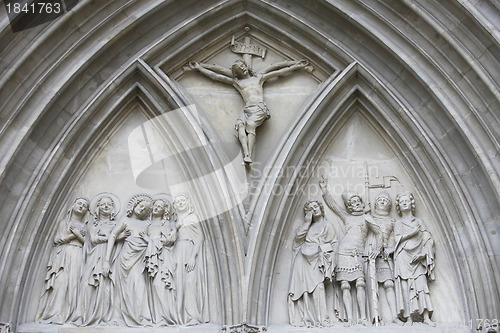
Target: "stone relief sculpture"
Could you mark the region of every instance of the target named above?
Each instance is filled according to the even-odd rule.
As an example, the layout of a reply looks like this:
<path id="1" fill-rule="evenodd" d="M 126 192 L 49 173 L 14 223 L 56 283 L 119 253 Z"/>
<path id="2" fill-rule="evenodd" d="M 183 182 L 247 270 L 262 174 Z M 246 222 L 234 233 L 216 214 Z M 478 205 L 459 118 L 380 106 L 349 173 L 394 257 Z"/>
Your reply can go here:
<path id="1" fill-rule="evenodd" d="M 190 200 L 186 195 L 179 195 L 174 200 L 174 206 L 178 215 L 178 219 L 176 227 L 176 242 L 174 250 L 177 266 L 175 277 L 176 285 L 176 294 L 179 323 L 185 325 L 193 325 L 208 322 L 208 285 L 206 273 L 206 260 L 204 244 L 204 238 L 199 217 L 198 217 Z"/>
<path id="2" fill-rule="evenodd" d="M 151 325 L 152 321 L 148 302 L 146 281 L 145 266 L 145 253 L 148 243 L 144 236 L 147 234 L 148 224 L 148 219 L 151 213 L 152 199 L 149 195 L 140 194 L 135 196 L 129 201 L 125 218 L 118 222 L 114 229 L 112 230 L 108 241 L 104 269 L 105 273 L 110 271 L 110 264 L 116 240 L 119 234 L 125 231 L 130 233 L 125 239 L 122 247 L 118 254 L 111 270 L 113 273 L 113 277 L 115 285 L 115 300 L 112 317 L 113 322 L 119 324 L 123 323 L 128 326 L 140 326 Z"/>
<path id="3" fill-rule="evenodd" d="M 251 325 L 247 323 L 241 323 L 243 324 L 231 325 L 225 325 L 221 328 L 221 332 L 226 333 L 263 333 L 267 332 L 267 328 L 264 326 L 259 326 Z"/>
<path id="4" fill-rule="evenodd" d="M 53 244 L 53 248 L 49 259 L 45 281 L 45 286 L 41 298 L 37 315 L 37 320 L 46 323 L 54 323 L 61 324 L 69 321 L 73 319 L 77 316 L 77 305 L 79 292 L 78 288 L 84 259 L 82 247 L 83 247 L 85 231 L 84 232 L 86 218 L 89 208 L 89 200 L 83 197 L 79 197 L 74 200 L 66 216 L 59 224 Z"/>
<path id="5" fill-rule="evenodd" d="M 149 306 L 151 310 L 153 323 L 164 326 L 171 325 L 175 325 L 178 321 L 175 294 L 175 284 L 174 280 L 175 264 L 175 259 L 173 256 L 173 247 L 176 235 L 176 215 L 170 202 L 165 196 L 157 196 L 153 204 L 151 222 L 148 228 L 148 232 L 144 237 L 148 242 L 145 258 L 148 278 Z"/>
<path id="6" fill-rule="evenodd" d="M 394 322 L 399 324 L 402 322 L 397 318 L 396 309 L 396 302 L 394 288 L 394 265 L 392 255 L 394 250 L 391 244 L 395 221 L 390 215 L 392 203 L 389 193 L 387 191 L 383 191 L 377 195 L 375 199 L 373 219 L 380 230 L 382 241 L 382 247 L 379 256 L 375 259 L 376 275 L 376 282 L 384 288 L 387 302 L 391 316 Z"/>
<path id="7" fill-rule="evenodd" d="M 244 162 L 248 164 L 252 163 L 252 159 L 256 137 L 256 128 L 263 124 L 263 122 L 272 117 L 264 99 L 263 83 L 269 79 L 280 76 L 293 71 L 306 68 L 307 70 L 312 71 L 312 67 L 307 60 L 291 61 L 284 61 L 269 66 L 258 73 L 253 70 L 251 64 L 251 50 L 253 45 L 249 45 L 249 39 L 247 39 L 248 44 L 237 44 L 240 50 L 236 53 L 243 53 L 246 60 L 237 59 L 230 69 L 215 65 L 191 61 L 189 65 L 190 68 L 198 71 L 209 78 L 216 81 L 231 85 L 239 92 L 243 99 L 245 105 L 235 124 L 235 128 L 239 140 L 243 150 L 244 158 Z"/>
<path id="8" fill-rule="evenodd" d="M 396 201 L 396 210 L 401 217 L 396 220 L 394 229 L 395 239 L 394 261 L 395 275 L 396 302 L 399 318 L 406 322 L 405 325 L 412 325 L 415 320 L 423 320 L 423 322 L 431 326 L 435 326 L 435 323 L 430 319 L 433 312 L 433 307 L 430 298 L 430 294 L 428 286 L 428 282 L 434 280 L 435 254 L 435 249 L 434 242 L 430 233 L 422 220 L 414 216 L 415 210 L 415 200 L 412 193 L 402 193 L 397 196 Z"/>
<path id="9" fill-rule="evenodd" d="M 71 323 L 78 326 L 112 325 L 117 326 L 159 326 L 192 325 L 208 322 L 208 289 L 204 238 L 200 220 L 187 196 L 183 195 L 177 197 L 174 206 L 165 194 L 156 195 L 154 201 L 150 195 L 140 194 L 130 198 L 124 219 L 116 217 L 120 210 L 120 200 L 112 193 L 101 193 L 90 203 L 92 219 L 88 221 L 86 217 L 89 210 L 89 201 L 82 197 L 75 199 L 67 215 L 58 226 L 53 249 L 48 263 L 45 284 L 36 318 L 43 323 Z M 180 213 L 177 218 L 176 208 Z"/>
<path id="10" fill-rule="evenodd" d="M 41 297 L 37 318 L 42 323 L 73 323 L 79 326 L 108 325 L 131 326 L 153 326 L 194 325 L 209 322 L 207 269 L 202 225 L 187 195 L 177 195 L 172 205 L 167 195 L 159 194 L 153 199 L 149 195 L 141 194 L 134 196 L 129 202 L 125 218 L 116 220 L 120 207 L 118 198 L 110 193 L 101 193 L 89 205 L 89 200 L 83 197 L 76 198 L 64 219 L 59 223 L 48 265 L 45 287 Z M 327 286 L 336 293 L 339 287 L 345 312 L 340 315 L 348 326 L 356 322 L 368 326 L 368 306 L 379 293 L 366 293 L 365 286 L 370 277 L 383 289 L 393 322 L 408 325 L 419 320 L 430 326 L 436 326 L 431 319 L 433 311 L 428 283 L 434 280 L 435 248 L 432 236 L 421 219 L 415 217 L 415 199 L 412 193 L 400 193 L 396 199 L 397 220 L 391 217 L 391 198 L 387 191 L 380 192 L 375 198 L 374 213 L 370 216 L 359 195 L 344 191 L 342 196 L 347 211 L 338 205 L 328 191 L 326 180 L 322 177 L 319 183 L 327 206 L 335 212 L 345 224 L 345 234 L 338 231 L 337 226 L 326 220 L 322 203 L 317 201 L 307 201 L 304 206 L 304 222 L 296 231 L 294 239 L 294 255 L 288 297 L 289 324 L 300 327 L 329 327 L 338 319 L 329 311 L 331 296 L 327 296 Z M 335 301 L 335 314 L 342 312 Z M 374 262 L 374 271 L 365 264 Z"/>
<path id="11" fill-rule="evenodd" d="M 338 237 L 332 224 L 324 218 L 324 206 L 319 201 L 307 201 L 304 206 L 305 222 L 297 229 L 294 241 L 294 248 L 295 254 L 288 298 L 289 317 L 291 326 L 324 327 L 330 326 L 334 318 L 330 318 L 327 305 L 325 286 L 325 282 L 334 282 L 335 254 L 338 243 Z"/>
<path id="12" fill-rule="evenodd" d="M 345 225 L 345 234 L 339 243 L 337 255 L 336 280 L 341 283 L 342 297 L 346 312 L 347 320 L 346 326 L 351 326 L 354 322 L 351 283 L 355 283 L 358 314 L 358 323 L 368 326 L 366 308 L 366 284 L 363 259 L 362 257 L 366 239 L 369 230 L 372 230 L 375 234 L 379 234 L 378 228 L 370 215 L 365 214 L 365 206 L 360 196 L 345 190 L 342 196 L 347 212 L 338 204 L 328 192 L 326 179 L 322 177 L 319 183 L 321 189 L 323 193 L 323 198 L 328 207 L 338 215 Z M 369 255 L 370 258 L 375 258 L 378 253 L 375 250 L 381 247 L 377 244 L 376 248 Z"/>
<path id="13" fill-rule="evenodd" d="M 87 224 L 85 246 L 84 245 L 86 259 L 82 274 L 80 291 L 79 310 L 80 317 L 75 323 L 82 326 L 95 325 L 103 322 L 105 323 L 111 321 L 111 310 L 113 309 L 114 297 L 112 283 L 104 268 L 104 261 L 106 257 L 107 245 L 110 235 L 116 224 L 115 218 L 120 209 L 118 198 L 112 194 L 105 193 L 98 196 L 93 211 L 93 220 Z M 116 255 L 116 249 L 114 249 L 111 256 L 113 262 Z"/>

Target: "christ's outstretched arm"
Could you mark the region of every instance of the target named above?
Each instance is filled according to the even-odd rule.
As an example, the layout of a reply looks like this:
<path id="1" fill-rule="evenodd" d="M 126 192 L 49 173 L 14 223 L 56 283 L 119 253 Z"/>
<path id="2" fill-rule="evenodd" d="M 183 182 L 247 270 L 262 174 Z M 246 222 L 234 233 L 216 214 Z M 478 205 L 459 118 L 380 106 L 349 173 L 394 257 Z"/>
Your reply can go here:
<path id="1" fill-rule="evenodd" d="M 294 61 L 279 63 L 275 65 L 274 64 L 275 68 L 279 68 L 279 69 L 268 72 L 262 75 L 262 81 L 266 81 L 268 79 L 275 77 L 281 76 L 285 74 L 299 69 L 304 68 L 310 64 L 307 60 L 300 60 L 298 61 Z M 291 63 L 291 66 L 286 64 Z M 272 66 L 272 65 L 268 67 L 269 68 L 273 67 Z"/>
<path id="2" fill-rule="evenodd" d="M 224 74 L 218 73 L 215 68 L 219 69 L 219 71 L 221 67 L 215 65 L 201 64 L 197 62 L 189 62 L 189 66 L 191 69 L 199 71 L 201 73 L 211 79 L 217 81 L 232 85 L 234 81 L 232 77 L 231 76 L 227 76 Z M 210 69 L 207 67 L 211 67 Z"/>
<path id="3" fill-rule="evenodd" d="M 233 77 L 233 73 L 232 73 L 231 69 L 227 68 L 214 64 L 203 63 L 199 63 L 200 65 L 201 66 L 216 73 L 229 77 Z"/>

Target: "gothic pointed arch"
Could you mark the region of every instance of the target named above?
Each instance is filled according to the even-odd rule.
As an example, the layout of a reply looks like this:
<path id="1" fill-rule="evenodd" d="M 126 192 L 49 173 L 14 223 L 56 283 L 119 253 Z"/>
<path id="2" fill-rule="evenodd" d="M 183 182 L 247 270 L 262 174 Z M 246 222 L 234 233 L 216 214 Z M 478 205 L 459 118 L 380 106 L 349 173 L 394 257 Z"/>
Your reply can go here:
<path id="1" fill-rule="evenodd" d="M 315 179 L 309 175 L 344 129 L 359 121 L 384 141 L 410 179 L 435 225 L 442 252 L 450 255 L 445 271 L 452 275 L 457 311 L 477 327 L 478 318 L 495 319 L 500 311 L 499 268 L 500 164 L 497 157 L 500 150 L 499 75 L 498 5 L 494 1 L 352 0 L 247 0 L 167 1 L 117 0 L 113 1 L 82 1 L 58 19 L 14 34 L 5 15 L 0 23 L 1 58 L 0 67 L 0 229 L 0 323 L 9 323 L 16 331 L 33 319 L 33 305 L 41 281 L 33 282 L 42 271 L 55 221 L 66 208 L 69 197 L 99 154 L 124 126 L 133 127 L 182 108 L 183 124 L 165 131 L 170 141 L 180 143 L 185 133 L 205 145 L 168 157 L 183 169 L 179 174 L 192 181 L 199 210 L 208 214 L 205 231 L 213 257 L 214 308 L 216 325 L 235 324 L 267 325 L 287 322 L 281 315 L 271 318 L 283 303 L 279 293 L 286 281 L 279 269 L 290 263 L 286 251 L 297 210 L 303 203 L 302 190 Z M 304 73 L 291 85 L 308 80 L 309 86 L 291 91 L 302 99 L 278 98 L 273 106 L 278 115 L 293 107 L 294 113 L 289 123 L 262 128 L 264 136 L 278 127 L 281 131 L 261 159 L 269 166 L 260 173 L 251 202 L 241 205 L 234 139 L 229 143 L 209 117 L 209 109 L 187 88 L 185 66 L 191 60 L 212 61 L 226 51 L 232 37 L 242 39 L 247 26 L 250 36 L 280 59 L 308 59 L 316 69 L 311 75 Z M 153 174 L 163 157 L 137 172 L 140 182 Z M 239 103 L 239 95 L 221 94 L 215 90 L 214 99 L 232 98 Z M 287 189 L 279 195 L 272 195 L 268 188 Z"/>
<path id="2" fill-rule="evenodd" d="M 321 193 L 317 184 L 321 175 L 331 177 L 352 190 L 353 184 L 344 180 L 352 176 L 355 167 L 365 170 L 366 161 L 374 161 L 369 148 L 365 148 L 365 155 L 352 156 L 352 152 L 346 163 L 332 167 L 330 159 L 335 160 L 339 150 L 331 149 L 331 145 L 344 146 L 345 153 L 354 149 L 343 133 L 339 134 L 348 123 L 359 140 L 357 153 L 363 152 L 359 146 L 374 144 L 370 139 L 363 140 L 363 136 L 379 138 L 405 171 L 407 180 L 401 191 L 408 188 L 422 195 L 422 205 L 432 212 L 427 216 L 432 219 L 437 234 L 447 246 L 442 255 L 454 259 L 444 276 L 453 276 L 454 289 L 458 296 L 460 305 L 450 317 L 458 321 L 464 316 L 470 317 L 478 304 L 469 303 L 468 294 L 486 294 L 493 291 L 488 282 L 492 277 L 483 276 L 485 284 L 475 285 L 470 278 L 478 268 L 473 262 L 464 264 L 468 249 L 473 244 L 485 246 L 478 253 L 485 251 L 488 245 L 478 232 L 472 232 L 466 237 L 454 237 L 461 226 L 457 219 L 463 208 L 468 209 L 469 204 L 464 196 L 456 192 L 456 187 L 462 187 L 461 191 L 466 192 L 463 182 L 453 176 L 443 181 L 439 168 L 450 168 L 446 163 L 446 150 L 425 136 L 418 120 L 405 115 L 408 111 L 382 84 L 368 71 L 359 64 L 353 64 L 328 85 L 302 110 L 304 117 L 297 119 L 296 126 L 291 129 L 275 157 L 273 170 L 263 182 L 271 183 L 268 188 L 274 189 L 263 193 L 260 203 L 261 218 L 267 222 L 260 225 L 255 234 L 254 247 L 250 252 L 255 260 L 252 264 L 251 293 L 255 295 L 257 302 L 269 306 L 262 312 L 251 309 L 254 320 L 268 325 L 281 324 L 277 318 L 288 320 L 284 312 L 291 259 L 290 250 L 293 229 L 297 227 L 302 214 L 302 204 L 308 200 L 321 199 Z M 364 125 L 357 132 L 351 118 L 363 119 L 357 126 Z M 363 178 L 356 180 L 358 193 L 363 190 Z M 430 170 L 431 161 L 442 161 L 443 165 L 436 165 L 436 170 Z M 447 189 L 436 190 L 442 186 L 451 186 Z M 472 219 L 474 215 L 473 210 L 468 210 Z M 301 143 L 309 142 L 305 149 Z M 290 136 L 302 138 L 290 140 Z M 275 235 L 270 238 L 263 235 Z M 382 147 L 374 150 L 383 151 Z"/>
<path id="3" fill-rule="evenodd" d="M 118 149 L 126 149 L 114 157 L 123 158 L 125 163 L 134 154 L 127 139 L 127 131 L 143 127 L 145 123 L 153 122 L 162 140 L 159 145 L 178 146 L 190 135 L 202 135 L 199 142 L 205 141 L 205 145 L 194 151 L 174 149 L 168 154 L 171 160 L 168 165 L 177 167 L 184 171 L 184 179 L 203 179 L 210 170 L 215 171 L 225 164 L 226 156 L 217 154 L 209 140 L 203 141 L 202 123 L 195 109 L 183 103 L 183 96 L 179 91 L 171 92 L 177 88 L 167 86 L 150 70 L 138 62 L 133 64 L 104 89 L 100 90 L 91 103 L 81 106 L 60 136 L 55 144 L 56 151 L 65 151 L 66 155 L 52 156 L 46 161 L 45 170 L 51 170 L 48 178 L 49 186 L 40 182 L 36 185 L 51 202 L 49 209 L 35 219 L 31 219 L 25 228 L 33 228 L 36 232 L 24 235 L 33 242 L 26 249 L 23 265 L 27 265 L 24 281 L 42 281 L 40 274 L 50 252 L 51 243 L 45 241 L 52 238 L 57 224 L 49 222 L 57 220 L 61 213 L 60 207 L 68 206 L 70 200 L 81 191 L 87 191 L 86 195 L 95 195 L 97 177 L 94 172 L 100 172 L 98 163 L 102 163 L 102 152 L 117 148 L 116 144 L 111 147 L 107 147 L 119 131 L 121 142 Z M 199 181 L 192 185 L 196 187 L 196 192 L 204 198 L 195 198 L 197 202 L 203 204 L 200 208 L 209 222 L 206 223 L 206 231 L 212 253 L 239 251 L 234 249 L 228 249 L 223 238 L 229 238 L 229 244 L 234 244 L 231 234 L 238 231 L 230 229 L 234 226 L 219 223 L 217 219 L 225 219 L 230 210 L 217 211 L 215 215 L 208 212 L 217 209 L 219 197 L 212 196 L 213 201 L 207 201 L 204 194 L 208 190 L 198 187 L 207 185 Z M 18 299 L 22 302 L 11 304 L 13 312 L 19 311 L 21 321 L 28 322 L 33 320 L 41 288 L 40 283 L 28 284 L 23 283 L 17 291 L 25 296 Z M 230 273 L 238 270 L 238 263 L 232 260 L 219 262 L 219 258 L 214 258 L 211 278 L 212 290 L 221 290 L 227 285 L 234 285 L 238 283 Z M 236 295 L 226 294 L 226 298 L 222 299 L 212 296 L 214 308 L 218 309 L 213 316 L 214 321 L 239 321 L 232 318 L 239 305 L 234 299 L 240 299 L 239 288 L 235 288 Z M 120 194 L 123 206 L 127 197 L 145 188 L 158 192 L 165 191 L 168 187 L 149 186 L 140 183 L 138 178 L 127 181 L 121 174 L 110 170 L 108 177 L 120 177 L 115 180 L 122 185 L 106 191 L 125 191 Z M 221 175 L 218 184 L 211 181 L 210 186 L 220 186 L 220 192 L 232 190 L 225 185 L 231 183 Z M 135 157 L 144 161 L 148 156 L 140 155 Z M 31 214 L 20 210 L 18 214 Z M 180 108 L 182 113 L 173 116 Z M 113 160 L 113 156 L 108 153 L 108 159 Z M 195 158 L 200 164 L 193 164 Z M 198 167 L 206 164 L 206 168 Z M 51 180 L 52 176 L 58 180 Z"/>

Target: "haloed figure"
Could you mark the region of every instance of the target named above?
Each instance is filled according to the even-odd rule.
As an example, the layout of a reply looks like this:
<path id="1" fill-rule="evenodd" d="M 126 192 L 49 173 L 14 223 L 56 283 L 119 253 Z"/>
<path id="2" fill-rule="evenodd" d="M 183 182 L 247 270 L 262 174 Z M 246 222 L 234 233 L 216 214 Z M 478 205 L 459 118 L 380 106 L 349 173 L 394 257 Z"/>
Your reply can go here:
<path id="1" fill-rule="evenodd" d="M 75 323 L 82 326 L 95 325 L 108 322 L 111 318 L 111 312 L 114 299 L 112 282 L 104 270 L 104 262 L 106 255 L 108 239 L 116 224 L 115 218 L 118 209 L 112 194 L 103 194 L 98 197 L 92 222 L 88 223 L 87 230 L 87 234 L 85 246 L 86 260 L 83 271 L 81 285 L 79 307 L 79 311 L 82 317 Z M 114 259 L 115 255 L 115 250 L 110 258 Z"/>
<path id="2" fill-rule="evenodd" d="M 46 323 L 54 323 L 61 324 L 70 321 L 77 315 L 78 289 L 80 279 L 84 260 L 82 247 L 84 242 L 84 228 L 85 218 L 89 209 L 89 200 L 82 197 L 75 199 L 65 218 L 59 224 L 53 244 L 53 249 L 47 265 L 47 272 L 45 280 L 45 287 L 41 298 L 37 315 L 37 320 Z"/>
<path id="3" fill-rule="evenodd" d="M 175 264 L 173 257 L 173 246 L 175 241 L 176 233 L 175 225 L 176 217 L 171 203 L 165 198 L 156 198 L 153 204 L 151 221 L 148 231 L 148 234 L 143 236 L 148 242 L 148 247 L 146 251 L 146 265 L 148 277 L 148 289 L 153 322 L 158 325 L 175 325 L 178 321 L 177 309 L 175 299 L 175 284 L 174 280 Z"/>
<path id="4" fill-rule="evenodd" d="M 413 194 L 409 193 L 399 194 L 396 199 L 396 208 L 401 218 L 396 220 L 394 231 L 396 244 L 394 253 L 395 269 L 396 298 L 398 314 L 401 319 L 406 321 L 406 325 L 412 325 L 413 321 L 418 318 L 422 318 L 423 322 L 431 326 L 435 326 L 435 324 L 430 318 L 433 311 L 428 285 L 428 281 L 434 281 L 435 253 L 434 242 L 430 233 L 422 220 L 414 216 L 415 210 L 415 200 Z"/>
<path id="5" fill-rule="evenodd" d="M 152 198 L 147 195 L 140 194 L 133 197 L 129 202 L 125 218 L 118 222 L 112 231 L 108 240 L 105 264 L 105 270 L 109 272 L 110 268 L 110 262 L 117 237 L 122 232 L 127 232 L 128 234 L 112 268 L 115 281 L 115 298 L 113 318 L 112 320 L 118 324 L 125 324 L 128 326 L 143 326 L 152 324 L 147 295 L 145 257 L 145 253 L 148 243 L 144 236 L 147 232 L 148 226 L 148 219 L 151 212 Z"/>

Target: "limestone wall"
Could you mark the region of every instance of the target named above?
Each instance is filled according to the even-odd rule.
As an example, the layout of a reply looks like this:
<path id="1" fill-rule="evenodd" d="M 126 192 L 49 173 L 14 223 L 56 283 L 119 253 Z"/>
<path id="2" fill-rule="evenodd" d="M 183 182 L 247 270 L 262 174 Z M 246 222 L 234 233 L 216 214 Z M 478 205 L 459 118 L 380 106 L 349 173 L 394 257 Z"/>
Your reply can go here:
<path id="1" fill-rule="evenodd" d="M 120 198 L 122 219 L 129 198 L 138 193 L 168 193 L 172 199 L 182 192 L 190 197 L 200 218 L 205 243 L 208 283 L 208 330 L 248 330 L 291 331 L 287 302 L 293 259 L 294 230 L 304 222 L 303 204 L 309 200 L 322 200 L 319 177 L 326 176 L 331 194 L 340 202 L 342 190 L 364 192 L 367 169 L 370 185 L 382 183 L 384 175 L 397 177 L 387 189 L 393 200 L 399 192 L 410 191 L 416 196 L 416 216 L 424 220 L 434 239 L 436 251 L 435 281 L 429 285 L 437 329 L 470 331 L 500 318 L 500 188 L 499 9 L 495 1 L 442 1 L 290 0 L 81 1 L 60 18 L 14 34 L 3 6 L 0 27 L 0 155 L 0 231 L 0 323 L 8 323 L 15 332 L 82 328 L 37 324 L 36 315 L 57 228 L 77 195 L 91 198 L 108 191 Z M 253 56 L 253 69 L 259 73 L 271 64 L 306 59 L 314 70 L 300 69 L 269 80 L 263 86 L 263 95 L 272 117 L 258 127 L 252 165 L 245 164 L 234 126 L 244 104 L 241 91 L 188 68 L 191 60 L 228 68 L 243 55 L 230 51 L 231 38 L 241 42 L 249 36 L 251 43 L 267 51 L 264 57 Z M 325 217 L 336 222 L 337 216 L 326 207 Z M 372 205 L 378 190 L 374 187 L 369 193 Z M 394 206 L 391 215 L 398 218 Z"/>

